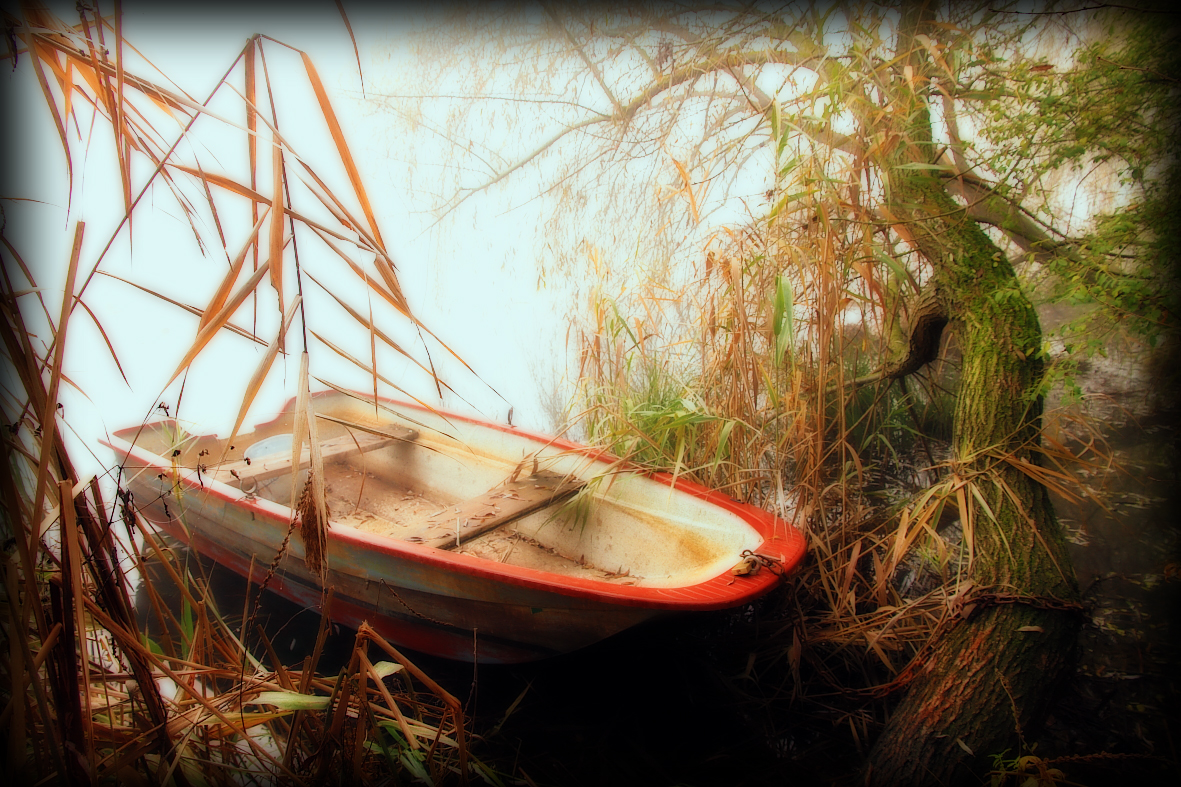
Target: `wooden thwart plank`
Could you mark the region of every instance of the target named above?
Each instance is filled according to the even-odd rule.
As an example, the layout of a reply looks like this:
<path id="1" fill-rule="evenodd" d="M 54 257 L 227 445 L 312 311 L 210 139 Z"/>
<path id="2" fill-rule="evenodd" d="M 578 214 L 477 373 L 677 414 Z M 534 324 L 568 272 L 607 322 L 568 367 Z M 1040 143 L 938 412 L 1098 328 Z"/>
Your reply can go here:
<path id="1" fill-rule="evenodd" d="M 478 536 L 573 496 L 586 484 L 583 480 L 545 471 L 540 471 L 528 477 L 512 480 L 487 492 L 449 507 L 431 519 L 441 524 L 450 524 L 448 534 L 424 540 L 423 544 L 441 549 L 451 549 Z"/>

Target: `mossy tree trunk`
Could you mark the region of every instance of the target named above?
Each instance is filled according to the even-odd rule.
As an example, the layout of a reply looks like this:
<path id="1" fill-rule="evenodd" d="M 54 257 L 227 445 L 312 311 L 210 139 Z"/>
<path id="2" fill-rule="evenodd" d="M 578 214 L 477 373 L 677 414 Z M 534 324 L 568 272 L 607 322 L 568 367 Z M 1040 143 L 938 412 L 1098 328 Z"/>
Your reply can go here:
<path id="1" fill-rule="evenodd" d="M 934 285 L 961 348 L 963 366 L 954 419 L 953 472 L 976 490 L 964 496 L 972 510 L 964 532 L 972 557 L 966 614 L 945 633 L 918 672 L 869 756 L 871 785 L 975 783 L 987 772 L 988 756 L 1017 748 L 1020 733 L 1036 723 L 1070 665 L 1080 624 L 1076 582 L 1047 491 L 1020 467 L 1038 463 L 1043 373 L 1040 324 L 1006 256 L 952 198 L 931 170 L 892 167 L 889 181 L 891 209 L 933 268 Z M 930 20 L 930 8 L 914 4 L 903 11 L 899 44 L 915 80 L 897 83 L 900 144 L 894 164 L 928 164 L 936 160 L 925 86 L 926 58 L 914 38 Z"/>

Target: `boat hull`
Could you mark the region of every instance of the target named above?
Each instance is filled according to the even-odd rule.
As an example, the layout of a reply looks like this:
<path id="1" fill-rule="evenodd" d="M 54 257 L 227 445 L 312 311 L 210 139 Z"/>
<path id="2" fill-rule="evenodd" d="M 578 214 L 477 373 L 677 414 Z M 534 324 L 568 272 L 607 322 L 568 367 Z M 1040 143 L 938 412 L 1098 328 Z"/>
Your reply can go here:
<path id="1" fill-rule="evenodd" d="M 320 609 L 327 589 L 332 588 L 331 620 L 355 628 L 366 621 L 390 641 L 415 650 L 456 660 L 503 664 L 531 661 L 573 651 L 658 616 L 740 606 L 766 593 L 778 583 L 777 574 L 767 569 L 740 576 L 728 570 L 682 587 L 651 587 L 601 582 L 500 563 L 474 556 L 381 536 L 334 522 L 329 529 L 327 556 L 328 573 L 324 584 L 304 566 L 301 539 L 293 536 L 268 587 L 305 607 Z M 125 431 L 107 443 L 123 460 L 130 490 L 140 515 L 198 553 L 260 583 L 289 532 L 290 509 L 171 462 L 132 443 Z M 790 570 L 803 554 L 803 538 L 795 528 L 769 514 L 688 482 L 659 475 L 643 477 L 671 495 L 685 495 L 738 516 L 763 537 L 757 551 Z M 448 414 L 478 428 L 507 431 L 504 427 Z M 512 429 L 511 435 L 553 445 L 552 439 Z M 559 449 L 587 451 L 567 443 Z"/>

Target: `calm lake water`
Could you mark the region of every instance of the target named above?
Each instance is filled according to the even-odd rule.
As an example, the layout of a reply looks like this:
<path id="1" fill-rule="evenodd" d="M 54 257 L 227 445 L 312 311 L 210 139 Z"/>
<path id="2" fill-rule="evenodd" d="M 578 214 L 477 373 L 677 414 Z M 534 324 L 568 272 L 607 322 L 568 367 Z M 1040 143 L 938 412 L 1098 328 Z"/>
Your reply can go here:
<path id="1" fill-rule="evenodd" d="M 1145 371 L 1140 354 L 1116 346 L 1084 367 L 1078 381 L 1086 393 L 1085 410 L 1099 429 L 1093 435 L 1066 420 L 1049 433 L 1076 449 L 1097 437 L 1110 453 L 1111 462 L 1073 470 L 1091 497 L 1075 501 L 1056 495 L 1055 508 L 1070 537 L 1072 558 L 1090 615 L 1082 634 L 1078 670 L 1051 715 L 1039 741 L 1041 754 L 1062 756 L 1119 755 L 1115 758 L 1096 757 L 1061 766 L 1084 784 L 1181 783 L 1181 473 L 1181 453 L 1175 392 L 1167 391 Z"/>

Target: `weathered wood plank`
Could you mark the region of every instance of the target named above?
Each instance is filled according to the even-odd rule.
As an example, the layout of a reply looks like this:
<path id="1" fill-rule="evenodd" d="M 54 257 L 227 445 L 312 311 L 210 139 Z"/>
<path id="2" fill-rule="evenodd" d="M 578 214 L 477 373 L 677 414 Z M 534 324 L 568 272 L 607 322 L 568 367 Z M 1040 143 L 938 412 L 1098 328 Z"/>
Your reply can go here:
<path id="1" fill-rule="evenodd" d="M 453 505 L 431 518 L 432 524 L 454 523 L 447 534 L 424 539 L 423 544 L 441 549 L 453 549 L 464 542 L 537 511 L 570 498 L 586 484 L 583 480 L 546 471 L 539 471 L 527 477 L 511 480 L 485 493 Z"/>

